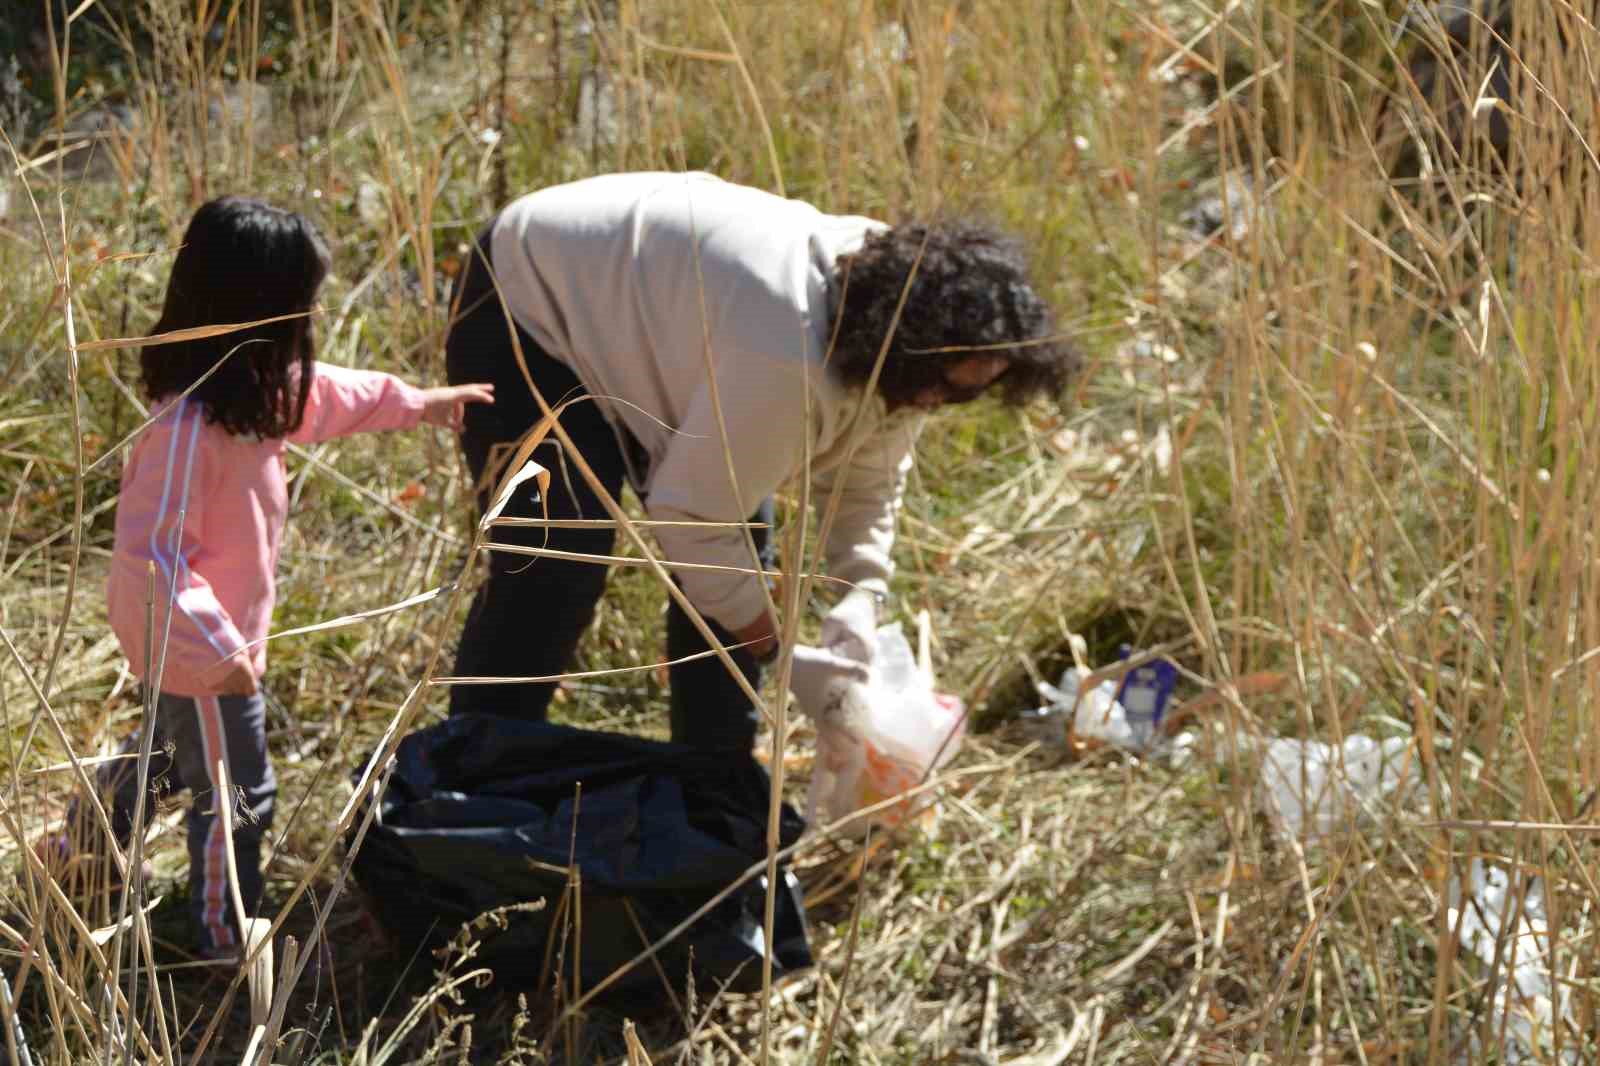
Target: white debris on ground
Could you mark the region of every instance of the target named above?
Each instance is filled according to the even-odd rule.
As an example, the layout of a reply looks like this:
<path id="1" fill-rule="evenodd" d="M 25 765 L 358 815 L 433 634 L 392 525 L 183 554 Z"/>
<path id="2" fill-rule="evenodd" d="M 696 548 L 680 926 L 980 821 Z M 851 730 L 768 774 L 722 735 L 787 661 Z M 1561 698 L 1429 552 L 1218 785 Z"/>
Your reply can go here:
<path id="1" fill-rule="evenodd" d="M 1137 735 L 1123 707 L 1115 698 L 1115 685 L 1107 680 L 1083 690 L 1090 672 L 1078 666 L 1065 671 L 1057 687 L 1042 683 L 1038 687 L 1047 704 L 1043 714 L 1059 723 L 1059 727 L 1064 730 L 1070 717 L 1072 734 L 1076 736 L 1100 741 L 1130 750 L 1142 750 L 1147 737 Z"/>
<path id="2" fill-rule="evenodd" d="M 1375 815 L 1413 797 L 1418 778 L 1410 739 L 1393 737 L 1378 741 L 1360 734 L 1349 736 L 1340 747 L 1312 740 L 1277 738 L 1264 745 L 1258 794 L 1264 809 L 1277 830 L 1290 839 L 1315 839 L 1347 827 L 1362 813 Z"/>
<path id="3" fill-rule="evenodd" d="M 1046 745 L 1065 748 L 1070 738 L 1106 744 L 1148 758 L 1162 757 L 1177 763 L 1185 760 L 1197 744 L 1197 735 L 1187 731 L 1170 736 L 1160 729 L 1161 706 L 1147 700 L 1131 712 L 1118 697 L 1118 683 L 1108 679 L 1083 688 L 1092 673 L 1082 666 L 1068 667 L 1057 685 L 1040 682 L 1037 686 L 1044 705 L 1022 713 L 1021 720 L 1028 735 Z"/>
<path id="4" fill-rule="evenodd" d="M 1586 1059 L 1567 988 L 1553 972 L 1553 934 L 1548 920 L 1543 882 L 1536 878 L 1518 883 L 1505 871 L 1474 857 L 1469 866 L 1465 891 L 1460 878 L 1451 881 L 1447 899 L 1449 922 L 1464 948 L 1490 968 L 1487 1027 L 1496 1061 L 1512 1066 L 1540 1063 L 1578 1064 Z M 1381 739 L 1355 733 L 1338 745 L 1285 737 L 1250 742 L 1260 756 L 1256 796 L 1271 825 L 1282 838 L 1308 844 L 1349 828 L 1361 820 L 1427 813 L 1428 797 L 1422 790 L 1413 739 L 1401 735 Z M 1044 705 L 1020 715 L 1026 731 L 1039 742 L 1065 749 L 1072 737 L 1096 741 L 1149 758 L 1160 754 L 1186 756 L 1197 740 L 1191 732 L 1168 738 L 1154 723 L 1122 706 L 1115 681 L 1107 680 L 1084 687 L 1093 674 L 1081 665 L 1068 668 L 1059 685 L 1038 684 Z M 1485 1051 L 1475 1031 L 1460 1060 L 1463 1064 L 1484 1061 Z M 1560 1056 L 1554 1054 L 1554 1035 L 1559 1025 L 1565 1036 Z"/>
<path id="5" fill-rule="evenodd" d="M 1465 892 L 1459 878 L 1450 884 L 1448 918 L 1462 945 L 1493 971 L 1490 1028 L 1494 1040 L 1502 1040 L 1497 1060 L 1510 1066 L 1551 1062 L 1576 1064 L 1582 1061 L 1573 1036 L 1578 1032 L 1566 989 L 1559 987 L 1552 973 L 1552 935 L 1547 918 L 1543 883 L 1537 878 L 1517 884 L 1506 870 L 1472 859 L 1468 872 L 1469 891 Z M 1568 1035 L 1561 1057 L 1550 1058 L 1556 1025 L 1564 1026 Z M 1482 1049 L 1473 1044 L 1463 1055 L 1462 1062 L 1482 1062 Z"/>

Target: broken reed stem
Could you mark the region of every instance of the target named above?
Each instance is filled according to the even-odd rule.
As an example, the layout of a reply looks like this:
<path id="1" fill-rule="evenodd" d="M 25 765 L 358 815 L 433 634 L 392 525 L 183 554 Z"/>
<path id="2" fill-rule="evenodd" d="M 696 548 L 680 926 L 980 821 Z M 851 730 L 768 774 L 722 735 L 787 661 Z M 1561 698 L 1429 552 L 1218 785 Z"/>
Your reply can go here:
<path id="1" fill-rule="evenodd" d="M 145 884 L 141 871 L 143 862 L 149 762 L 152 750 L 155 719 L 154 673 L 156 568 L 152 561 L 146 568 L 146 606 L 145 615 L 146 661 L 145 677 L 152 679 L 152 685 L 144 695 L 138 758 L 135 770 L 136 790 L 129 854 L 129 874 L 123 882 L 114 932 L 107 954 L 117 963 L 121 959 L 120 942 L 124 921 L 132 910 L 134 929 L 128 952 L 128 993 L 130 1021 L 138 1019 L 139 978 L 138 967 L 141 950 L 148 938 L 148 928 L 142 906 Z M 152 1011 L 158 1022 L 163 1051 L 170 1061 L 171 1049 L 168 1043 L 155 968 L 151 965 L 149 972 Z M 131 1043 L 124 1046 L 123 1066 L 131 1065 Z M 120 977 L 114 970 L 113 982 Z"/>
<path id="2" fill-rule="evenodd" d="M 0 969 L 0 1026 L 3 1030 L 4 1042 L 10 1066 L 33 1066 L 30 1050 L 12 999 L 10 983 L 4 969 Z"/>
<path id="3" fill-rule="evenodd" d="M 261 937 L 242 899 L 234 837 L 233 813 L 235 794 L 229 777 L 225 758 L 219 758 L 213 766 L 213 794 L 214 816 L 221 820 L 225 849 L 225 864 L 228 881 L 228 890 L 237 926 L 242 967 L 248 976 L 252 1028 L 263 1029 L 270 1013 L 273 991 L 272 984 L 273 954 L 271 937 Z"/>
<path id="4" fill-rule="evenodd" d="M 840 1019 L 843 1013 L 846 993 L 854 965 L 865 893 L 866 878 L 864 869 L 858 878 L 849 931 L 847 935 L 844 960 L 836 984 L 836 997 L 822 1044 L 815 1061 L 824 1066 L 828 1063 Z M 864 854 L 870 854 L 872 828 L 869 823 L 867 834 L 862 847 Z"/>
<path id="5" fill-rule="evenodd" d="M 73 518 L 66 583 L 62 601 L 61 616 L 46 664 L 41 690 L 49 695 L 64 646 L 74 602 L 83 545 L 84 482 L 82 402 L 80 394 L 75 322 L 73 312 L 74 292 L 71 272 L 65 199 L 63 195 L 58 198 L 61 246 L 61 273 L 58 279 L 61 290 L 66 347 L 73 450 Z"/>
<path id="6" fill-rule="evenodd" d="M 576 847 L 581 799 L 582 785 L 579 781 L 574 787 L 573 815 L 569 841 L 569 858 L 567 872 L 567 892 L 571 901 L 570 911 L 573 934 L 571 939 L 572 959 L 571 998 L 574 1003 L 581 998 L 581 978 L 583 923 L 582 918 L 582 876 L 576 860 Z M 566 1032 L 569 1061 L 576 1053 L 582 1026 L 581 1015 L 575 1013 L 569 1018 Z"/>

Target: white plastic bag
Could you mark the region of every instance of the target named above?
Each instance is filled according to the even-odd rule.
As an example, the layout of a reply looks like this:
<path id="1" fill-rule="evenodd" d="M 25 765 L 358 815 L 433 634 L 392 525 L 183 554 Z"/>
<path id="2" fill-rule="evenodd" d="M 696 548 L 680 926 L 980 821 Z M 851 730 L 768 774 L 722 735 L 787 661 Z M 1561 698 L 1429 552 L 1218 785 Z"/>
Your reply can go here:
<path id="1" fill-rule="evenodd" d="M 1064 673 L 1058 689 L 1043 693 L 1058 707 L 1075 708 L 1072 734 L 1086 739 L 1098 740 L 1128 749 L 1142 748 L 1147 737 L 1137 737 L 1130 723 L 1125 709 L 1116 698 L 1117 686 L 1113 681 L 1105 680 L 1080 695 L 1083 680 L 1089 676 L 1089 671 L 1074 666 Z M 1042 691 L 1049 686 L 1040 686 Z"/>
<path id="2" fill-rule="evenodd" d="M 1380 742 L 1363 735 L 1352 735 L 1338 748 L 1321 742 L 1284 738 L 1274 739 L 1265 746 L 1260 776 L 1261 804 L 1281 832 L 1291 838 L 1325 836 L 1348 824 L 1363 807 L 1399 798 L 1395 793 L 1416 783 L 1416 768 L 1411 757 L 1411 742 L 1403 738 L 1389 738 Z"/>
<path id="3" fill-rule="evenodd" d="M 808 819 L 813 825 L 830 823 L 901 794 L 918 785 L 953 758 L 965 735 L 966 713 L 961 699 L 934 690 L 931 679 L 919 668 L 898 622 L 878 628 L 876 649 L 868 683 L 847 685 L 839 700 L 817 722 L 817 758 L 808 799 Z M 926 805 L 926 799 L 908 798 L 848 824 L 850 830 L 863 831 L 869 823 L 884 828 L 895 826 Z"/>
<path id="4" fill-rule="evenodd" d="M 1452 928 L 1458 929 L 1461 944 L 1489 966 L 1500 965 L 1500 980 L 1494 983 L 1492 1033 L 1505 1033 L 1499 1061 L 1516 1066 L 1552 1061 L 1576 1065 L 1581 1059 L 1578 1051 L 1569 1045 L 1577 1027 L 1567 989 L 1551 979 L 1551 937 L 1542 882 L 1536 879 L 1526 885 L 1519 904 L 1507 871 L 1474 858 L 1470 864 L 1465 892 L 1459 878 L 1450 882 L 1448 917 Z M 1567 1026 L 1569 1044 L 1560 1060 L 1547 1058 L 1556 1025 Z M 1484 1056 L 1475 1053 L 1471 1061 L 1481 1061 Z"/>

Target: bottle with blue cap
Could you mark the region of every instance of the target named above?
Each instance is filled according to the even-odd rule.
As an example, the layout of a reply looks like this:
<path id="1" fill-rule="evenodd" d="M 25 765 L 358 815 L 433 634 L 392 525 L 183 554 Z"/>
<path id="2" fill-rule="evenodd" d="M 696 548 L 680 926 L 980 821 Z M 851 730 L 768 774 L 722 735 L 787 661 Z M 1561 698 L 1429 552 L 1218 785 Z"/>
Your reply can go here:
<path id="1" fill-rule="evenodd" d="M 1177 681 L 1177 668 L 1165 659 L 1156 658 L 1140 664 L 1127 671 L 1117 692 L 1116 699 L 1123 709 L 1136 746 L 1146 749 L 1152 743 L 1160 726 Z M 1133 656 L 1133 648 L 1125 643 L 1119 650 L 1122 659 L 1127 660 Z"/>

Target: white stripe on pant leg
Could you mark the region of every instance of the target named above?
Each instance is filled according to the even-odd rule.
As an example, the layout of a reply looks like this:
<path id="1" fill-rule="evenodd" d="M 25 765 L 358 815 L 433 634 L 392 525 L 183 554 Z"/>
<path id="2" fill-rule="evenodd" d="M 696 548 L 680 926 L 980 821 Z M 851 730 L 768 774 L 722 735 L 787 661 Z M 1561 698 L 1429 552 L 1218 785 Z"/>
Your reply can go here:
<path id="1" fill-rule="evenodd" d="M 212 822 L 206 838 L 202 874 L 203 909 L 202 921 L 211 938 L 213 947 L 229 947 L 234 945 L 234 933 L 226 918 L 227 882 L 226 841 L 220 805 L 232 801 L 232 795 L 223 796 L 216 774 L 217 759 L 226 760 L 226 733 L 221 713 L 219 698 L 214 695 L 194 698 L 204 753 L 207 778 L 210 782 L 214 809 Z"/>

